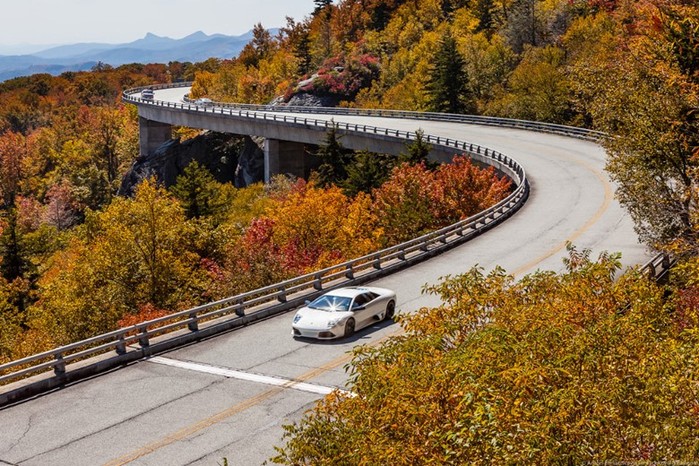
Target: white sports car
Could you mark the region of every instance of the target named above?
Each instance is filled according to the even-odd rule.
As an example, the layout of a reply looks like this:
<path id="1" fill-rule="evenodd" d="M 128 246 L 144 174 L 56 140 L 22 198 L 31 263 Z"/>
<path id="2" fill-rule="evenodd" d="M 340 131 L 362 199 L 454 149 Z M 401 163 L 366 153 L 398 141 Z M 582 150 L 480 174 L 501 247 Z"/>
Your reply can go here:
<path id="1" fill-rule="evenodd" d="M 305 337 L 321 339 L 330 339 L 352 335 L 355 331 L 382 320 L 394 318 L 396 299 L 396 292 L 387 289 L 374 287 L 347 287 L 334 290 L 322 295 L 312 302 L 308 302 L 296 312 L 292 325 L 292 333 L 294 337 Z"/>

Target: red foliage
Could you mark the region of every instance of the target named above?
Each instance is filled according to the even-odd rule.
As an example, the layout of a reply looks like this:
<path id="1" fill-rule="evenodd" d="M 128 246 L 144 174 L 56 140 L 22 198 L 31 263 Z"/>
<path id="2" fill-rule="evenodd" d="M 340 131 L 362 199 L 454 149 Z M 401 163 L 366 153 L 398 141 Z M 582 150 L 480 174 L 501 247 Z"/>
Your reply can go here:
<path id="1" fill-rule="evenodd" d="M 692 287 L 680 291 L 673 318 L 676 327 L 678 332 L 691 328 L 696 328 L 699 324 L 699 287 Z"/>
<path id="2" fill-rule="evenodd" d="M 370 85 L 372 81 L 378 77 L 380 69 L 378 57 L 367 54 L 360 54 L 345 58 L 340 56 L 327 59 L 318 72 L 318 76 L 310 83 L 301 89 L 303 91 L 336 95 L 344 99 L 352 99 L 364 87 Z"/>
<path id="3" fill-rule="evenodd" d="M 119 320 L 117 324 L 119 328 L 128 327 L 136 324 L 168 315 L 171 311 L 156 308 L 152 303 L 148 303 L 141 306 L 136 314 L 130 314 L 123 317 Z"/>
<path id="4" fill-rule="evenodd" d="M 472 163 L 471 159 L 465 156 L 455 156 L 451 164 L 444 164 L 440 166 L 435 175 L 434 182 L 430 195 L 432 201 L 434 217 L 443 225 L 451 224 L 475 214 L 493 205 L 507 196 L 511 189 L 511 181 L 505 177 L 498 178 L 493 167 L 482 169 Z"/>

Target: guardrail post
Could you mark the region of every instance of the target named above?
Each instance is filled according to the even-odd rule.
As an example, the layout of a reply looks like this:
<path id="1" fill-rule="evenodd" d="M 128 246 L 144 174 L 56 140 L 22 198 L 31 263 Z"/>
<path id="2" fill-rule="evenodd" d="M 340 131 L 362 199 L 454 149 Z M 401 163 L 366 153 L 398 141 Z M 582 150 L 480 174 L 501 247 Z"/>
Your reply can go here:
<path id="1" fill-rule="evenodd" d="M 61 376 L 65 374 L 65 362 L 63 358 L 62 353 L 59 353 L 55 355 L 56 362 L 54 364 L 54 374 L 57 376 Z"/>
<path id="2" fill-rule="evenodd" d="M 286 292 L 284 287 L 281 287 L 281 288 L 277 297 L 277 300 L 281 303 L 283 303 L 287 301 Z"/>
<path id="3" fill-rule="evenodd" d="M 144 348 L 149 346 L 149 339 L 147 331 L 147 326 L 143 326 L 139 328 L 140 333 L 139 338 L 139 345 Z"/>
<path id="4" fill-rule="evenodd" d="M 379 255 L 377 255 L 374 259 L 372 265 L 374 269 L 379 270 L 381 269 L 381 259 Z"/>
<path id="5" fill-rule="evenodd" d="M 242 299 L 238 299 L 236 302 L 237 309 L 236 307 L 235 314 L 240 317 L 241 317 L 245 316 L 244 307 L 244 303 Z"/>
<path id="6" fill-rule="evenodd" d="M 198 313 L 194 312 L 189 314 L 189 318 L 194 320 L 188 323 L 188 329 L 193 332 L 195 332 L 199 330 L 197 316 L 197 314 Z"/>
<path id="7" fill-rule="evenodd" d="M 349 279 L 354 279 L 353 266 L 352 264 L 348 264 L 347 268 L 345 272 L 345 277 Z"/>
<path id="8" fill-rule="evenodd" d="M 321 276 L 320 274 L 316 274 L 315 277 L 313 284 L 314 289 L 318 290 L 319 291 L 323 289 L 322 284 Z"/>
<path id="9" fill-rule="evenodd" d="M 397 256 L 400 260 L 405 261 L 406 259 L 405 255 L 405 251 L 403 250 L 402 250 L 398 252 Z"/>
<path id="10" fill-rule="evenodd" d="M 123 334 L 119 334 L 118 341 L 116 345 L 116 352 L 119 356 L 120 355 L 126 354 L 126 345 L 125 341 L 124 336 Z"/>
<path id="11" fill-rule="evenodd" d="M 651 280 L 655 280 L 657 275 L 656 276 L 656 271 L 655 266 L 652 262 L 648 264 L 648 278 Z"/>

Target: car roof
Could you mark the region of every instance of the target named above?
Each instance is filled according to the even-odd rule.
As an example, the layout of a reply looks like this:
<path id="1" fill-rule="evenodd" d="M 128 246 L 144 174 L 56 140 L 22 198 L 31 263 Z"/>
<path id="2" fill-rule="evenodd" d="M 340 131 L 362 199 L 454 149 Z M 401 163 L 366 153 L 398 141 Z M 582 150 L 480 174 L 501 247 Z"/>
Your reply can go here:
<path id="1" fill-rule="evenodd" d="M 328 295 L 346 297 L 350 297 L 352 298 L 363 293 L 371 290 L 370 288 L 362 287 L 346 287 L 344 288 L 339 288 L 326 293 Z"/>

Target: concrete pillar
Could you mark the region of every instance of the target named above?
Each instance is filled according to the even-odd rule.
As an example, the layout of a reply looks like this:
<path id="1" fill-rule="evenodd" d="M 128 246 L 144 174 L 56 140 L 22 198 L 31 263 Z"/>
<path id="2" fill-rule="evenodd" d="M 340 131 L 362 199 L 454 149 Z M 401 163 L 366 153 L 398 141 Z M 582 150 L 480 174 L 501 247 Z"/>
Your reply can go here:
<path id="1" fill-rule="evenodd" d="M 142 117 L 139 117 L 139 129 L 140 151 L 140 156 L 145 156 L 153 152 L 162 144 L 172 139 L 172 126 L 169 124 L 148 120 Z"/>
<path id="2" fill-rule="evenodd" d="M 288 173 L 298 177 L 307 179 L 312 168 L 315 168 L 315 157 L 305 152 L 305 144 L 266 138 L 264 145 L 264 178 L 266 183 L 270 181 L 271 177 L 277 174 L 283 174 Z"/>

